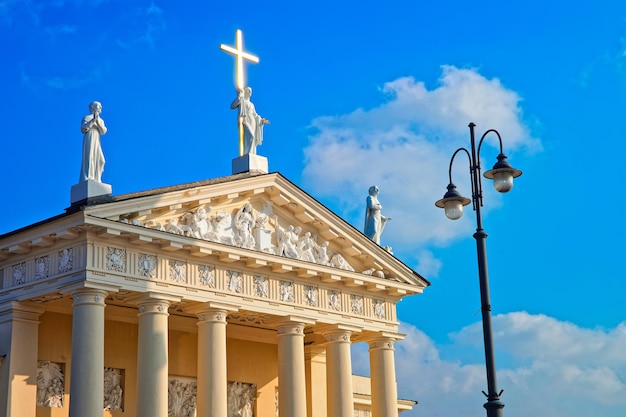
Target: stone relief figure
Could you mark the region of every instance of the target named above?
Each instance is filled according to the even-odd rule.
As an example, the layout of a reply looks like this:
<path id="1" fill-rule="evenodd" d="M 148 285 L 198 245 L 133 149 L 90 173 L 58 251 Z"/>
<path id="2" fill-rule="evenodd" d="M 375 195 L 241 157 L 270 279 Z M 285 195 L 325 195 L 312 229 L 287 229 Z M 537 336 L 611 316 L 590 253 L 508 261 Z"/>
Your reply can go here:
<path id="1" fill-rule="evenodd" d="M 49 261 L 50 257 L 47 255 L 35 259 L 35 280 L 43 279 L 48 277 L 50 268 L 49 267 Z"/>
<path id="2" fill-rule="evenodd" d="M 64 376 L 62 368 L 60 364 L 47 361 L 38 362 L 37 373 L 37 406 L 56 408 L 63 408 L 64 385 L 63 387 Z"/>
<path id="3" fill-rule="evenodd" d="M 99 117 L 102 110 L 101 102 L 93 101 L 89 106 L 90 114 L 84 117 L 81 124 L 81 131 L 84 135 L 83 140 L 82 164 L 79 182 L 89 180 L 101 182 L 101 178 L 104 168 L 105 160 L 100 141 L 100 137 L 106 133 L 107 129 L 103 120 Z"/>
<path id="4" fill-rule="evenodd" d="M 253 417 L 254 403 L 256 399 L 256 384 L 251 384 L 240 382 L 228 382 L 228 417 Z"/>
<path id="5" fill-rule="evenodd" d="M 354 268 L 345 260 L 341 254 L 334 254 L 331 259 L 329 263 L 329 265 L 334 267 L 337 268 L 346 270 L 354 272 Z"/>
<path id="6" fill-rule="evenodd" d="M 255 295 L 259 297 L 265 297 L 265 298 L 269 297 L 269 284 L 268 279 L 262 276 L 254 276 L 253 280 L 254 284 L 254 287 Z"/>
<path id="7" fill-rule="evenodd" d="M 228 289 L 232 292 L 241 293 L 242 291 L 242 280 L 241 273 L 236 271 L 233 271 L 229 270 L 228 272 L 229 278 Z"/>
<path id="8" fill-rule="evenodd" d="M 197 395 L 197 385 L 196 381 L 190 378 L 179 378 L 169 377 L 168 392 L 168 417 L 196 417 Z"/>
<path id="9" fill-rule="evenodd" d="M 104 368 L 104 411 L 109 411 L 122 410 L 122 405 L 123 391 L 121 387 L 121 381 L 122 377 L 120 369 L 110 368 Z"/>
<path id="10" fill-rule="evenodd" d="M 294 227 L 290 224 L 286 229 L 282 229 L 278 223 L 277 215 L 273 217 L 275 223 L 276 237 L 277 242 L 276 255 L 283 256 L 294 259 L 298 258 L 298 254 L 296 246 L 297 240 L 297 236 L 294 231 Z"/>
<path id="11" fill-rule="evenodd" d="M 334 290 L 331 290 L 328 295 L 329 307 L 333 309 L 334 310 L 340 310 L 340 293 Z"/>
<path id="12" fill-rule="evenodd" d="M 314 249 L 315 261 L 319 264 L 324 265 L 328 265 L 330 259 L 327 250 L 329 242 L 328 241 L 324 241 L 321 245 L 318 245 L 314 247 L 315 251 Z"/>
<path id="13" fill-rule="evenodd" d="M 213 229 L 215 232 L 216 242 L 221 243 L 232 245 L 234 244 L 234 236 L 232 228 L 232 218 L 226 211 L 220 210 L 212 220 L 213 225 Z"/>
<path id="14" fill-rule="evenodd" d="M 256 113 L 255 106 L 250 100 L 252 93 L 251 87 L 246 87 L 242 90 L 238 90 L 238 94 L 231 104 L 230 108 L 233 109 L 239 108 L 239 113 L 238 115 L 240 123 L 243 123 L 244 129 L 244 145 L 243 154 L 256 154 L 256 147 L 262 143 L 263 139 L 263 126 L 270 123 L 268 119 L 263 118 Z"/>
<path id="15" fill-rule="evenodd" d="M 72 270 L 73 264 L 73 248 L 66 248 L 59 252 L 59 272 L 63 273 Z"/>
<path id="16" fill-rule="evenodd" d="M 281 281 L 280 284 L 280 297 L 281 301 L 288 302 L 292 302 L 295 300 L 294 295 L 294 289 L 293 282 L 289 281 Z"/>
<path id="17" fill-rule="evenodd" d="M 307 231 L 303 236 L 299 238 L 296 248 L 299 255 L 298 259 L 309 262 L 315 262 L 316 260 L 313 251 L 316 245 L 314 241 L 311 236 L 311 233 Z"/>
<path id="18" fill-rule="evenodd" d="M 255 240 L 252 233 L 252 229 L 254 224 L 253 211 L 251 204 L 246 204 L 240 208 L 235 216 L 235 219 L 233 224 L 234 234 L 234 241 L 236 246 L 250 249 L 255 247 Z"/>
<path id="19" fill-rule="evenodd" d="M 200 280 L 200 284 L 205 285 L 212 287 L 215 287 L 214 274 L 214 270 L 215 270 L 214 266 L 204 265 L 198 265 L 198 271 Z"/>
<path id="20" fill-rule="evenodd" d="M 378 200 L 379 189 L 376 185 L 369 187 L 369 196 L 367 197 L 364 234 L 377 244 L 380 244 L 380 237 L 385 227 L 385 223 L 391 219 L 390 217 L 386 217 L 381 214 L 382 206 Z"/>

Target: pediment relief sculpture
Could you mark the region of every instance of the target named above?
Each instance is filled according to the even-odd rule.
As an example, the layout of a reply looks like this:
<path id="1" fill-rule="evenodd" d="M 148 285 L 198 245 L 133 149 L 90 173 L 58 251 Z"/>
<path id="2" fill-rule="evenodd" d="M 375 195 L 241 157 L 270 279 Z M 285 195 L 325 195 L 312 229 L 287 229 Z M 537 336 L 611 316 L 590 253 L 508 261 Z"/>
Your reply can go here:
<path id="1" fill-rule="evenodd" d="M 278 216 L 272 213 L 271 204 L 265 204 L 261 211 L 255 209 L 252 204 L 246 203 L 238 207 L 227 209 L 220 208 L 216 210 L 209 206 L 196 208 L 175 217 L 142 221 L 137 219 L 123 220 L 124 223 L 180 235 L 262 252 L 354 272 L 356 268 L 342 254 L 329 250 L 329 241 L 320 239 L 315 230 L 304 230 L 302 226 L 281 221 Z M 384 272 L 372 268 L 361 271 L 367 275 L 371 275 L 385 279 Z"/>

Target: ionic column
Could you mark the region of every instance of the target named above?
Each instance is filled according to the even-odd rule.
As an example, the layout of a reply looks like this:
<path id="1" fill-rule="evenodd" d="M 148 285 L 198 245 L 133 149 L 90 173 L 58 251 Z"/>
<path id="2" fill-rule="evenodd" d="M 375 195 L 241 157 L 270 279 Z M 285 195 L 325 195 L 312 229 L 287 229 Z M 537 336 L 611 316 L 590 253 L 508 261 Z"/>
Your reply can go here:
<path id="1" fill-rule="evenodd" d="M 6 356 L 0 358 L 0 411 L 0 416 L 14 416 L 35 417 L 36 411 L 36 403 L 37 385 L 31 381 L 36 381 L 37 377 L 38 343 L 38 329 L 39 323 L 38 319 L 43 310 L 37 307 L 13 301 L 0 305 L 0 353 Z"/>
<path id="2" fill-rule="evenodd" d="M 397 339 L 394 337 L 381 336 L 368 341 L 369 346 L 372 404 L 372 417 L 398 417 L 397 396 L 397 385 L 395 373 L 394 354 L 393 344 Z"/>
<path id="3" fill-rule="evenodd" d="M 327 408 L 327 415 L 339 417 L 352 417 L 354 413 L 353 388 L 350 345 L 351 343 L 350 339 L 352 332 L 348 330 L 337 329 L 323 333 L 327 341 L 326 346 Z"/>
<path id="4" fill-rule="evenodd" d="M 304 347 L 304 334 L 305 322 L 289 320 L 278 324 L 278 372 L 279 396 L 278 400 L 280 417 L 306 417 L 307 408 L 306 403 L 306 385 L 305 370 Z"/>
<path id="5" fill-rule="evenodd" d="M 198 332 L 197 390 L 197 417 L 227 416 L 227 364 L 226 341 L 226 321 L 227 311 L 220 309 L 208 309 L 199 313 Z"/>
<path id="6" fill-rule="evenodd" d="M 81 288 L 70 292 L 73 298 L 72 341 L 70 382 L 69 417 L 101 417 L 103 412 L 104 368 L 104 309 L 107 292 L 99 289 Z"/>
<path id="7" fill-rule="evenodd" d="M 157 295 L 148 294 L 138 301 L 138 341 L 137 374 L 137 417 L 168 417 L 168 310 L 171 299 Z"/>

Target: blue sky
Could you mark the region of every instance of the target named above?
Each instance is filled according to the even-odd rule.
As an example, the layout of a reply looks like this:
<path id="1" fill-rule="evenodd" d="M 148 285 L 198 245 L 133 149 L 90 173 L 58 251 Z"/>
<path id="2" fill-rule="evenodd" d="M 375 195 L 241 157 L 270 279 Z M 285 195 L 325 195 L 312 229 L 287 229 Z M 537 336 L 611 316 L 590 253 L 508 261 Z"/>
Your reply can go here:
<path id="1" fill-rule="evenodd" d="M 486 386 L 482 353 L 473 212 L 468 207 L 462 220 L 451 222 L 433 204 L 446 192 L 448 163 L 455 149 L 469 145 L 468 122 L 476 122 L 478 134 L 494 127 L 500 132 L 511 163 L 524 172 L 508 195 L 497 195 L 485 181 L 484 227 L 489 235 L 487 242 L 499 383 L 507 416 L 623 417 L 626 407 L 626 311 L 623 300 L 626 287 L 621 261 L 625 227 L 618 210 L 624 205 L 620 158 L 625 154 L 626 108 L 626 3 L 616 1 L 572 2 L 562 5 L 539 1 L 483 2 L 350 1 L 282 2 L 187 2 L 102 0 L 44 1 L 0 0 L 0 89 L 3 104 L 0 113 L 0 186 L 6 198 L 0 208 L 0 234 L 61 213 L 69 205 L 70 187 L 78 181 L 82 137 L 78 126 L 91 100 L 101 100 L 108 131 L 102 142 L 107 161 L 103 178 L 117 194 L 229 175 L 231 159 L 238 155 L 236 121 L 229 105 L 235 95 L 232 57 L 218 49 L 221 43 L 234 44 L 235 29 L 243 29 L 246 49 L 260 57 L 260 63 L 246 68 L 257 112 L 271 121 L 258 153 L 269 158 L 270 170 L 283 174 L 360 229 L 368 186 L 378 184 L 384 215 L 392 216 L 380 243 L 393 246 L 395 255 L 433 282 L 423 295 L 404 299 L 398 310 L 407 339 L 396 347 L 400 396 L 421 401 L 410 416 L 481 415 Z M 466 161 L 457 158 L 452 176 L 461 194 L 470 195 Z M 359 345 L 354 348 L 354 371 L 367 373 L 366 352 Z M 481 152 L 485 168 L 494 164 L 498 149 L 486 145 Z"/>

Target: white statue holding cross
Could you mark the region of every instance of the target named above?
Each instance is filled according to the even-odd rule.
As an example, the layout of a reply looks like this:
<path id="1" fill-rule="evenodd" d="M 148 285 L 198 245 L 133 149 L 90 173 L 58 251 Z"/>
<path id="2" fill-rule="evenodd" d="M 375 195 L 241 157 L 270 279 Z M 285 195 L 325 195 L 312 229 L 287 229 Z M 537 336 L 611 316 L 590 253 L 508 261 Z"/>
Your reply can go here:
<path id="1" fill-rule="evenodd" d="M 254 105 L 250 100 L 252 93 L 252 89 L 244 85 L 244 75 L 243 71 L 244 59 L 251 62 L 258 63 L 259 58 L 243 50 L 243 42 L 241 29 L 236 31 L 236 48 L 222 44 L 219 48 L 236 56 L 236 85 L 238 94 L 231 104 L 231 109 L 239 108 L 238 118 L 239 140 L 239 155 L 250 154 L 256 154 L 256 146 L 261 144 L 263 140 L 263 126 L 270 123 L 268 119 L 263 118 L 257 114 Z"/>

